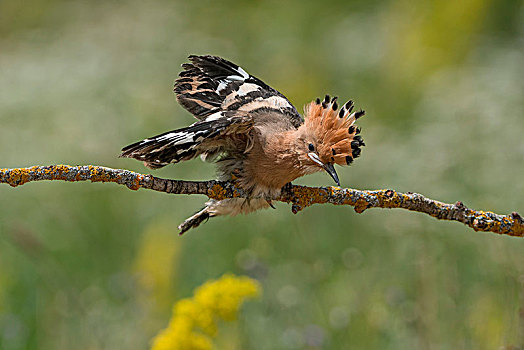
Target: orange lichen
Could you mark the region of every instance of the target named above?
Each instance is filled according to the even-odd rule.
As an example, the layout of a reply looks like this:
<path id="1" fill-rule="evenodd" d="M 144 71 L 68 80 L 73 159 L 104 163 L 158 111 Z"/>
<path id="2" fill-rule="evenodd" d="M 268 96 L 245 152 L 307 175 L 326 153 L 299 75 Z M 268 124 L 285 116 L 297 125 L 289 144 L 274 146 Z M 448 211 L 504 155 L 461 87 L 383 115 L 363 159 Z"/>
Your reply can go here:
<path id="1" fill-rule="evenodd" d="M 365 211 L 365 210 L 369 208 L 369 204 L 365 199 L 359 198 L 355 203 L 354 208 L 355 212 L 359 213 L 359 214 Z"/>
<path id="2" fill-rule="evenodd" d="M 95 166 L 89 166 L 89 169 L 88 167 L 90 173 L 89 177 L 92 182 L 118 182 L 119 178 L 118 176 L 113 178 L 112 174 L 106 171 L 103 168 Z"/>
<path id="3" fill-rule="evenodd" d="M 211 198 L 219 200 L 222 200 L 226 198 L 226 191 L 223 187 L 218 184 L 216 184 L 212 186 L 208 193 L 208 197 Z"/>
<path id="4" fill-rule="evenodd" d="M 384 208 L 398 208 L 402 202 L 403 203 L 410 198 L 406 195 L 401 193 L 400 195 L 397 191 L 390 190 L 381 190 L 376 193 L 378 199 Z"/>
<path id="5" fill-rule="evenodd" d="M 30 177 L 31 168 L 22 168 L 18 169 L 11 169 L 7 181 L 10 186 L 15 187 L 21 185 L 22 185 L 28 182 Z M 8 170 L 10 169 L 5 169 Z"/>
<path id="6" fill-rule="evenodd" d="M 524 225 L 522 217 L 516 212 L 506 216 L 498 215 L 492 212 L 478 211 L 467 208 L 460 201 L 454 205 L 428 199 L 421 195 L 400 193 L 393 190 L 363 191 L 335 187 L 321 188 L 314 188 L 302 186 L 294 186 L 289 190 L 284 191 L 282 196 L 276 199 L 285 202 L 292 203 L 292 209 L 294 213 L 314 204 L 330 203 L 337 205 L 352 205 L 357 213 L 361 213 L 370 207 L 391 208 L 400 208 L 424 213 L 441 220 L 452 220 L 461 222 L 477 231 L 482 231 L 521 237 L 524 236 Z M 126 185 L 130 189 L 136 190 L 142 187 L 161 191 L 154 186 L 155 179 L 151 177 L 147 182 L 143 181 L 150 176 L 141 174 L 89 165 L 84 166 L 53 165 L 55 166 L 35 166 L 28 168 L 0 169 L 0 183 L 6 183 L 13 187 L 19 186 L 31 181 L 48 180 L 82 181 L 89 180 L 93 182 L 113 182 Z M 242 189 L 232 184 L 211 182 L 213 183 L 200 183 L 208 188 L 207 196 L 219 200 L 229 198 L 244 198 L 246 194 Z M 187 189 L 179 193 L 202 193 L 198 191 L 193 192 Z"/>
<path id="7" fill-rule="evenodd" d="M 143 175 L 139 174 L 141 175 L 135 177 L 131 186 L 129 186 L 127 187 L 133 190 L 137 190 L 141 187 L 140 184 L 143 179 L 144 179 L 144 175 Z"/>
<path id="8" fill-rule="evenodd" d="M 108 182 L 112 180 L 103 172 L 101 172 L 99 168 L 95 166 L 89 166 L 90 178 L 91 181 L 94 182 Z"/>
<path id="9" fill-rule="evenodd" d="M 512 236 L 516 236 L 520 237 L 524 236 L 524 225 L 522 224 L 515 223 L 512 231 L 507 230 L 509 231 L 503 232 L 505 233 Z"/>
<path id="10" fill-rule="evenodd" d="M 66 165 L 59 164 L 59 165 L 54 166 L 55 171 L 56 171 L 61 175 L 70 171 L 71 169 L 71 167 Z"/>
<path id="11" fill-rule="evenodd" d="M 297 186 L 293 188 L 293 202 L 298 210 L 302 210 L 304 208 L 312 205 L 318 203 L 325 202 L 325 198 L 328 193 L 322 193 L 322 189 L 315 189 L 302 186 Z"/>

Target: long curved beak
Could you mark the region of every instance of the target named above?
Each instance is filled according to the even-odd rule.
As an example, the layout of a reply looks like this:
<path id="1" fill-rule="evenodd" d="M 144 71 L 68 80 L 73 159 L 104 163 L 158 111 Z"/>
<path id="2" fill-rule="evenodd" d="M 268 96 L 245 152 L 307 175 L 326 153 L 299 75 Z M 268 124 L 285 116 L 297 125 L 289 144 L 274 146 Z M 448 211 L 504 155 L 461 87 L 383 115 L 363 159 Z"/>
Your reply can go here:
<path id="1" fill-rule="evenodd" d="M 336 172 L 333 164 L 331 163 L 324 164 L 316 153 L 310 152 L 312 153 L 308 153 L 309 158 L 319 165 L 324 168 L 327 173 L 332 177 L 339 187 L 341 185 L 340 184 L 338 176 Z"/>
<path id="2" fill-rule="evenodd" d="M 333 179 L 337 184 L 339 187 L 340 185 L 340 184 L 338 176 L 332 163 L 326 163 L 328 164 L 324 164 L 323 167 L 325 170 Z"/>

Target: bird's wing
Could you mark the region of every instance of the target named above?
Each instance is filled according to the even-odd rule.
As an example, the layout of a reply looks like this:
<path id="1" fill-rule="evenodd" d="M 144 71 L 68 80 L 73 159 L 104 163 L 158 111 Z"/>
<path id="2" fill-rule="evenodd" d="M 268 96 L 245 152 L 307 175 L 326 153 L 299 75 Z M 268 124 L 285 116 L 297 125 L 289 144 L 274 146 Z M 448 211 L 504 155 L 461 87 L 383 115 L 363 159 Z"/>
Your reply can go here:
<path id="1" fill-rule="evenodd" d="M 250 75 L 240 67 L 224 59 L 214 56 L 189 56 L 191 63 L 183 64 L 183 70 L 176 81 L 174 90 L 180 104 L 200 120 L 196 123 L 184 128 L 164 133 L 127 146 L 122 149 L 121 157 L 129 157 L 144 161 L 149 168 L 159 168 L 169 164 L 191 159 L 199 155 L 206 156 L 207 160 L 224 152 L 239 150 L 243 147 L 250 147 L 252 129 L 257 120 L 269 117 L 279 119 L 279 115 L 290 126 L 299 127 L 303 121 L 296 109 L 283 95 L 255 77 Z"/>
<path id="2" fill-rule="evenodd" d="M 239 135 L 244 137 L 244 141 L 247 141 L 248 135 L 253 126 L 253 117 L 243 112 L 231 111 L 219 111 L 204 120 L 199 121 L 187 127 L 167 132 L 132 144 L 123 148 L 120 157 L 125 157 L 134 158 L 138 160 L 144 161 L 145 165 L 151 168 L 159 168 L 169 164 L 191 159 L 199 155 L 216 154 L 224 150 L 226 150 L 232 139 Z"/>
<path id="3" fill-rule="evenodd" d="M 299 113 L 286 97 L 257 78 L 249 74 L 242 68 L 231 62 L 219 57 L 206 55 L 207 56 L 189 56 L 190 63 L 182 64 L 184 69 L 179 75 L 174 87 L 178 102 L 198 119 L 205 120 L 219 111 L 242 111 L 257 114 L 256 112 L 265 111 L 281 114 L 283 118 L 288 118 L 292 125 L 296 127 L 300 126 L 303 121 Z"/>

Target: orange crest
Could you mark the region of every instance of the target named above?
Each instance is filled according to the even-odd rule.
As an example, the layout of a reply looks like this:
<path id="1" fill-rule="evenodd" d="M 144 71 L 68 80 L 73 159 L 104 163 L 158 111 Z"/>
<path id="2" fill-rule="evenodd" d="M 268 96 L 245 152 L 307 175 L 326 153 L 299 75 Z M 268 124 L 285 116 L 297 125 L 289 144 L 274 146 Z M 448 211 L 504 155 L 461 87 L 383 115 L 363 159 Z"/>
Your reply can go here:
<path id="1" fill-rule="evenodd" d="M 312 131 L 316 139 L 318 156 L 324 161 L 334 163 L 341 165 L 349 165 L 356 158 L 360 155 L 361 151 L 360 147 L 366 145 L 359 134 L 361 129 L 354 125 L 354 122 L 366 113 L 362 110 L 352 113 L 354 106 L 352 99 L 338 109 L 337 96 L 332 99 L 327 94 L 325 98 L 321 103 L 320 99 L 313 101 L 305 107 L 305 122 L 307 129 Z"/>

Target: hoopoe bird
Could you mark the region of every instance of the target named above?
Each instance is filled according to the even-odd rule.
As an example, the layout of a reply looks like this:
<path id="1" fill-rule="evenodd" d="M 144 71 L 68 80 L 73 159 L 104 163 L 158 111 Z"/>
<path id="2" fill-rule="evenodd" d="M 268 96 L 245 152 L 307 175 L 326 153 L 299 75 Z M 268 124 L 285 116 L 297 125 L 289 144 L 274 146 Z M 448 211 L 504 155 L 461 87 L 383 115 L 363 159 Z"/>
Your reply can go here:
<path id="1" fill-rule="evenodd" d="M 130 157 L 144 162 L 145 166 L 154 169 L 200 156 L 203 160 L 217 163 L 219 180 L 234 180 L 250 197 L 219 200 L 212 199 L 205 203 L 205 207 L 187 219 L 178 227 L 181 234 L 197 226 L 210 217 L 247 213 L 272 206 L 270 199 L 278 196 L 284 186 L 299 177 L 320 171 L 326 171 L 340 187 L 340 181 L 333 165 L 349 165 L 361 154 L 361 147 L 365 145 L 355 121 L 366 113 L 362 110 L 353 112 L 354 104 L 351 100 L 339 107 L 336 97 L 325 96 L 323 100 L 318 98 L 304 107 L 304 120 L 286 97 L 237 65 L 222 58 L 214 56 L 197 56 L 191 55 L 175 83 L 174 90 L 178 102 L 199 120 L 187 127 L 171 131 L 139 141 L 122 149 L 121 157 Z"/>

